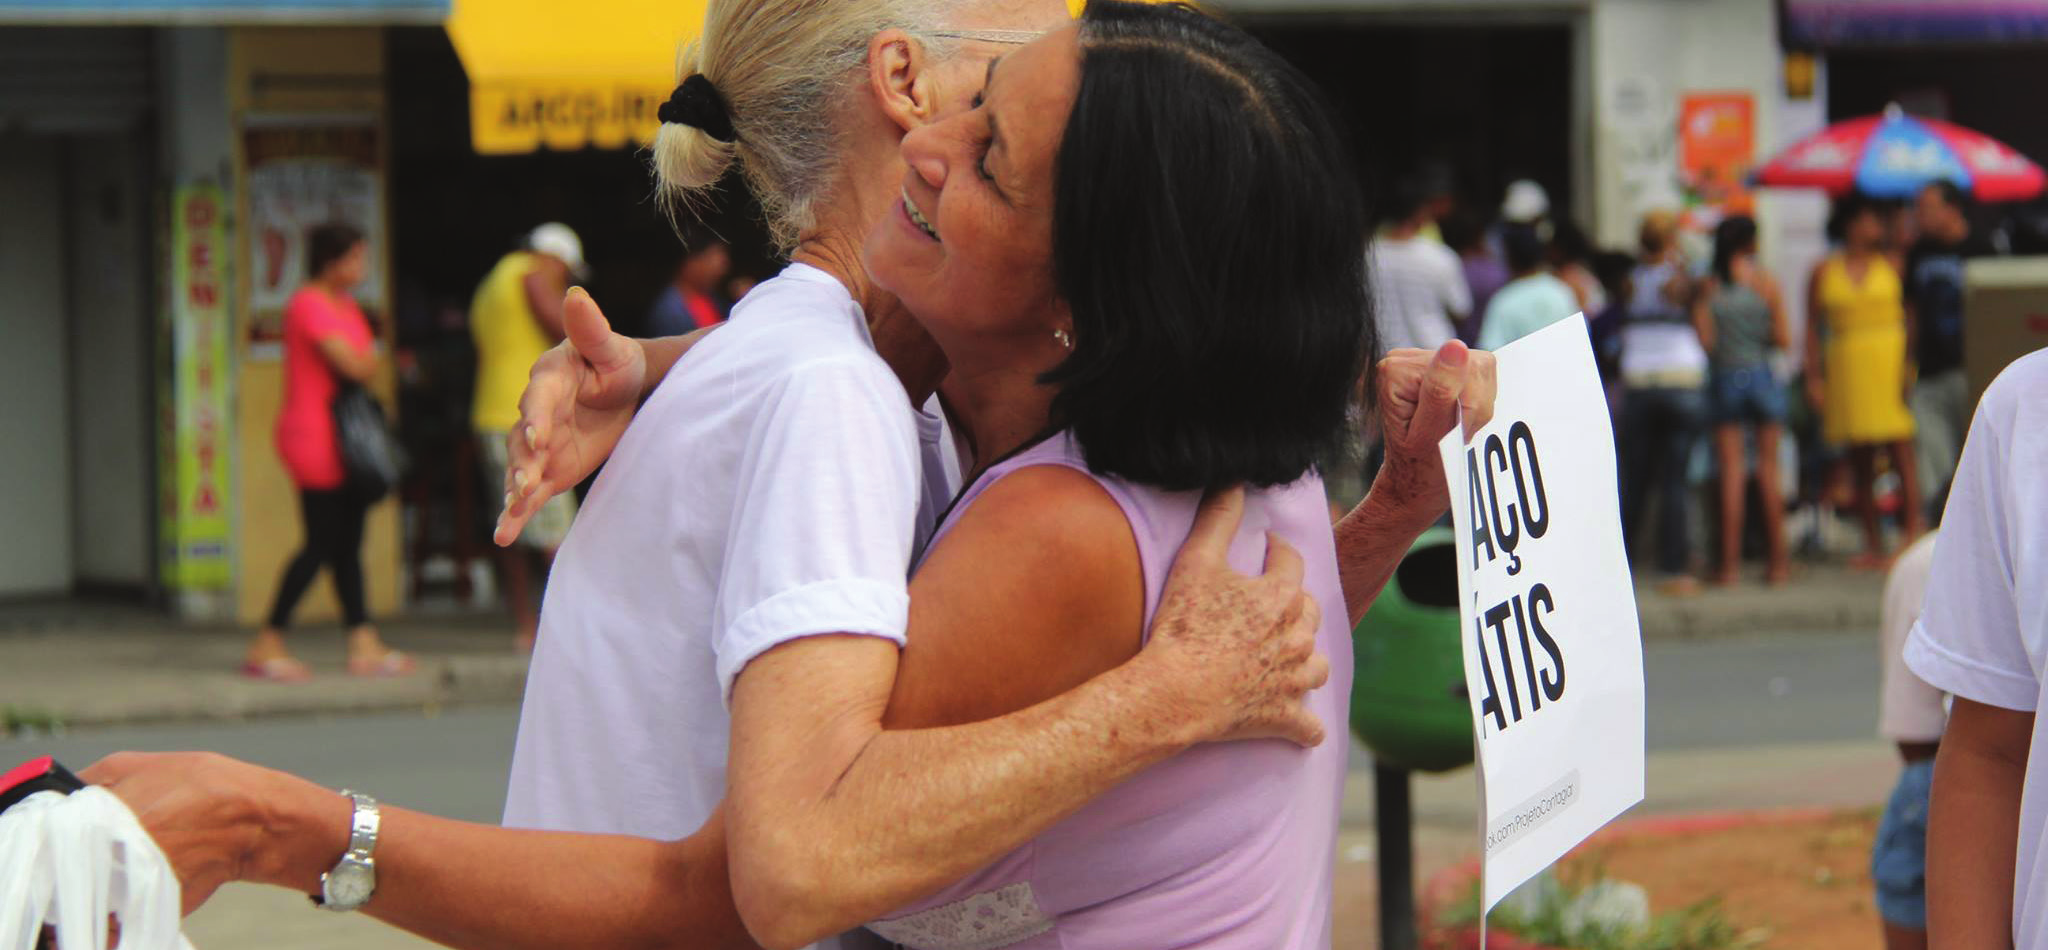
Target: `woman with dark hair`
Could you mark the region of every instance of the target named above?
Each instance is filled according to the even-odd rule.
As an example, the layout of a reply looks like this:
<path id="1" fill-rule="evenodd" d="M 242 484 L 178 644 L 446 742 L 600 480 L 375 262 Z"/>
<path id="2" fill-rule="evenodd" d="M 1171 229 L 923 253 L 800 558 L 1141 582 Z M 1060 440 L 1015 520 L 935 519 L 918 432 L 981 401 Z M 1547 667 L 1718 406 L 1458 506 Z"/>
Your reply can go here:
<path id="1" fill-rule="evenodd" d="M 1857 509 L 1865 533 L 1866 550 L 1850 562 L 1857 567 L 1882 570 L 1891 560 L 1881 526 L 1875 487 L 1877 453 L 1885 451 L 1901 485 L 1900 521 L 1906 541 L 1922 533 L 1922 517 L 1913 448 L 1914 420 L 1906 405 L 1908 344 L 1903 289 L 1897 269 L 1886 250 L 1887 222 L 1883 207 L 1868 197 L 1854 193 L 1836 202 L 1829 227 L 1840 248 L 1815 267 L 1810 281 L 1805 362 L 1807 397 L 1821 416 L 1824 440 L 1848 448 Z"/>
<path id="2" fill-rule="evenodd" d="M 1175 548 L 1190 528 L 1200 490 L 1248 483 L 1246 532 L 1237 543 L 1249 556 L 1262 529 L 1292 541 L 1308 562 L 1308 588 L 1328 604 L 1344 596 L 1314 458 L 1341 432 L 1348 393 L 1374 343 L 1361 267 L 1365 222 L 1341 140 L 1308 80 L 1249 36 L 1189 8 L 1096 1 L 1080 21 L 998 61 L 976 110 L 905 136 L 902 208 L 871 232 L 864 259 L 870 274 L 906 304 L 944 352 L 952 370 L 946 396 L 972 458 L 968 483 L 919 566 L 912 590 L 964 603 L 994 575 L 1029 571 L 1031 598 L 978 608 L 984 620 L 909 640 L 891 713 L 938 724 L 987 717 L 1039 702 L 1136 654 Z M 1082 948 L 1189 945 L 1272 948 L 1327 946 L 1333 839 L 1345 768 L 1343 750 L 1251 741 L 1184 752 L 1108 792 L 1009 855 L 869 928 L 919 950 L 992 946 Z M 1349 626 L 1331 611 L 1317 641 L 1333 662 L 1332 682 L 1310 700 L 1335 733 L 1344 723 L 1350 659 Z M 955 924 L 985 908 L 1003 909 L 970 939 Z M 1046 562 L 1016 554 L 1072 547 L 1092 554 Z M 1058 623 L 1060 617 L 1095 617 L 1092 627 Z"/>
<path id="3" fill-rule="evenodd" d="M 1755 469 L 1767 541 L 1767 581 L 1774 586 L 1786 582 L 1789 572 L 1777 462 L 1778 439 L 1786 414 L 1785 394 L 1776 379 L 1769 358 L 1789 345 L 1789 333 L 1777 281 L 1756 262 L 1758 228 L 1747 215 L 1725 218 L 1716 229 L 1711 273 L 1702 283 L 1692 311 L 1701 342 L 1709 350 L 1709 411 L 1713 421 L 1721 484 L 1721 549 L 1717 583 L 1734 584 L 1738 572 L 1748 469 L 1745 463 L 1744 427 L 1754 431 Z"/>
<path id="4" fill-rule="evenodd" d="M 323 566 L 330 569 L 349 632 L 348 670 L 355 675 L 396 675 L 412 669 L 411 659 L 385 645 L 366 614 L 360 550 L 368 501 L 351 491 L 347 485 L 333 415 L 333 403 L 342 386 L 367 384 L 378 368 L 372 331 L 350 291 L 365 275 L 368 250 L 363 234 L 350 224 L 336 222 L 314 226 L 307 236 L 307 282 L 286 303 L 284 325 L 284 398 L 275 433 L 279 453 L 300 495 L 303 544 L 285 569 L 265 624 L 257 631 L 246 652 L 243 673 L 254 678 L 295 683 L 311 677 L 307 666 L 292 656 L 282 636 L 297 605 Z"/>

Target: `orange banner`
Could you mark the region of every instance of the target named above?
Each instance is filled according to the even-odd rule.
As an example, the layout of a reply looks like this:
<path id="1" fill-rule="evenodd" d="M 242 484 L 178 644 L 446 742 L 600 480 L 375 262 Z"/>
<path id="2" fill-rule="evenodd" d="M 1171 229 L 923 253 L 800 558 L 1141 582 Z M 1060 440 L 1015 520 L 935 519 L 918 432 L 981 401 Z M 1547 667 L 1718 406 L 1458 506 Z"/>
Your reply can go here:
<path id="1" fill-rule="evenodd" d="M 1755 159 L 1754 100 L 1749 92 L 1684 93 L 1680 102 L 1678 164 L 1686 206 L 1685 225 L 1702 231 L 1711 229 L 1725 216 L 1754 213 L 1754 198 L 1746 183 Z"/>

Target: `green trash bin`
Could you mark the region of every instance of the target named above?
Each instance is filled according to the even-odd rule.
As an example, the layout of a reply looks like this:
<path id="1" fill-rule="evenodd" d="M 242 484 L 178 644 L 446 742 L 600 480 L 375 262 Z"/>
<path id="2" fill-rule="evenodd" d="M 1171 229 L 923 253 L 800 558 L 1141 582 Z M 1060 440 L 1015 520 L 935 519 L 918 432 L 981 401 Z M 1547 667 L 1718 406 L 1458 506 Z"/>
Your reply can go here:
<path id="1" fill-rule="evenodd" d="M 1462 663 L 1454 533 L 1448 527 L 1433 527 L 1419 537 L 1354 632 L 1355 673 L 1350 717 L 1353 730 L 1380 762 L 1413 771 L 1442 772 L 1472 763 L 1474 755 L 1471 713 Z"/>

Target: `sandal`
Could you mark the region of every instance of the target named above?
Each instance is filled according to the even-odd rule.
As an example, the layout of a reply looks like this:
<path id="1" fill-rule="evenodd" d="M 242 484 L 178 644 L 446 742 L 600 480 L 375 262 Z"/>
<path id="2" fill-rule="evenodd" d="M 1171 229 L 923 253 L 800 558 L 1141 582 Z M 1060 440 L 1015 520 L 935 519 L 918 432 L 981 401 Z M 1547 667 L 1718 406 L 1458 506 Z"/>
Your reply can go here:
<path id="1" fill-rule="evenodd" d="M 1875 572 L 1888 571 L 1895 557 L 1889 554 L 1878 554 L 1866 552 L 1852 556 L 1848 561 L 1848 566 L 1853 570 Z"/>
<path id="2" fill-rule="evenodd" d="M 311 670 L 302 662 L 292 657 L 275 657 L 261 661 L 248 661 L 243 664 L 240 670 L 243 676 L 257 680 L 281 683 L 304 683 L 312 678 Z"/>
<path id="3" fill-rule="evenodd" d="M 403 676 L 414 671 L 417 665 L 414 659 L 403 652 L 393 649 L 386 649 L 379 657 L 351 658 L 347 665 L 349 674 L 358 677 L 375 678 Z"/>

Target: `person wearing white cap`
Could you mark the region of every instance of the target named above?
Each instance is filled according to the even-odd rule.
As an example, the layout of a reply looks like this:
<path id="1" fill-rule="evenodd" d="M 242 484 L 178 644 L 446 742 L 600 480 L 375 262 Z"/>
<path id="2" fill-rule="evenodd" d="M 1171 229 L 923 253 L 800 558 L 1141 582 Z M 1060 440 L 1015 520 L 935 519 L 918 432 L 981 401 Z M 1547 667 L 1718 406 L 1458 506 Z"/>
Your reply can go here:
<path id="1" fill-rule="evenodd" d="M 480 444 L 480 470 L 487 474 L 487 492 L 497 492 L 496 474 L 508 463 L 506 436 L 519 420 L 519 403 L 532 363 L 562 338 L 562 302 L 572 279 L 587 276 L 581 239 L 570 226 L 550 222 L 534 228 L 522 248 L 504 256 L 480 284 L 471 306 L 471 330 L 478 361 L 471 420 Z M 515 546 L 499 550 L 500 579 L 518 627 L 516 644 L 523 652 L 532 648 L 538 621 L 538 601 L 531 584 L 534 554 L 542 561 L 542 574 L 566 535 L 575 513 L 574 496 L 565 492 L 552 498 L 528 523 Z"/>
<path id="2" fill-rule="evenodd" d="M 1521 178 L 1508 185 L 1501 209 L 1501 218 L 1505 223 L 1536 225 L 1548 216 L 1550 208 L 1548 194 L 1538 182 Z"/>

